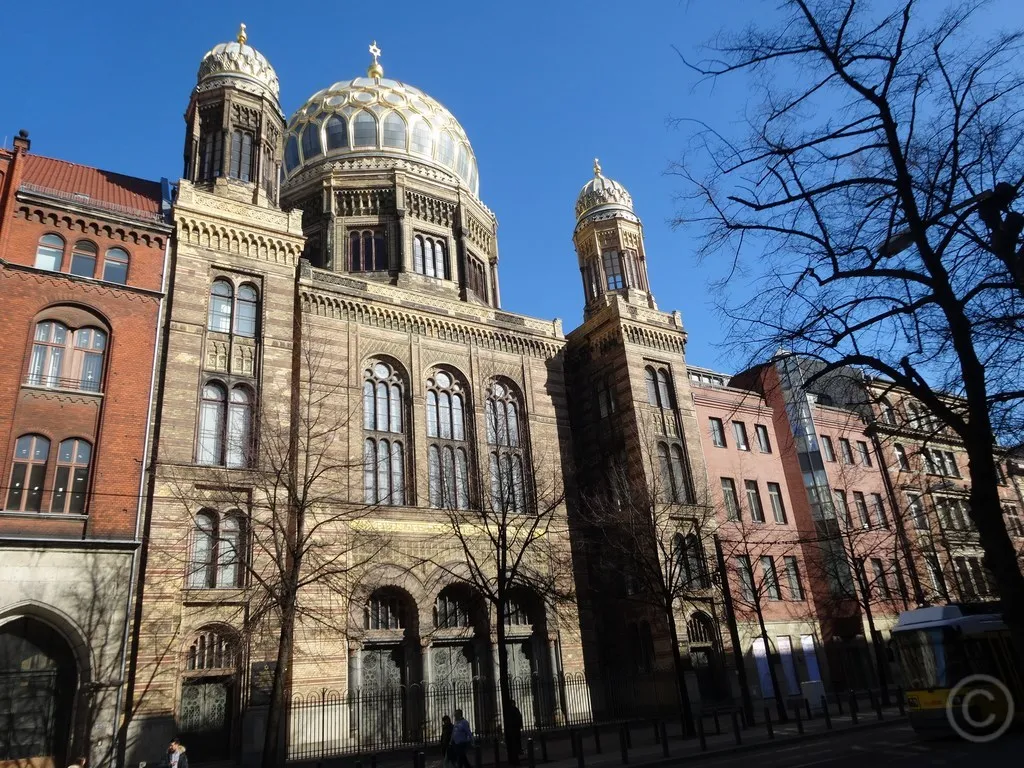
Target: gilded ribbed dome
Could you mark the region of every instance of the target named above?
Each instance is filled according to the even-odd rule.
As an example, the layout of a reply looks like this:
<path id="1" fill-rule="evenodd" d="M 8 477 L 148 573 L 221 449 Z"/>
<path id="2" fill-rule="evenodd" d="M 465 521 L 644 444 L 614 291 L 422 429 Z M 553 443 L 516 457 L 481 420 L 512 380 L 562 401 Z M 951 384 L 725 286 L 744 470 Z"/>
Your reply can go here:
<path id="1" fill-rule="evenodd" d="M 434 167 L 478 197 L 479 183 L 476 159 L 466 133 L 451 113 L 440 103 L 417 88 L 395 80 L 384 78 L 379 64 L 375 61 L 366 77 L 337 82 L 313 95 L 288 121 L 285 154 L 285 178 L 291 178 L 302 170 L 325 161 L 351 157 L 372 157 L 383 162 L 409 160 Z"/>
<path id="2" fill-rule="evenodd" d="M 218 84 L 225 80 L 229 80 L 246 90 L 253 90 L 258 93 L 264 91 L 276 101 L 279 97 L 279 83 L 277 74 L 265 57 L 256 49 L 246 44 L 247 37 L 244 23 L 239 32 L 237 41 L 219 44 L 209 51 L 203 58 L 197 74 L 197 90 L 206 85 Z"/>
<path id="3" fill-rule="evenodd" d="M 575 209 L 577 220 L 589 215 L 617 210 L 633 214 L 633 201 L 626 189 L 619 183 L 604 176 L 600 165 L 595 158 L 594 165 L 594 177 L 583 186 L 578 196 Z"/>

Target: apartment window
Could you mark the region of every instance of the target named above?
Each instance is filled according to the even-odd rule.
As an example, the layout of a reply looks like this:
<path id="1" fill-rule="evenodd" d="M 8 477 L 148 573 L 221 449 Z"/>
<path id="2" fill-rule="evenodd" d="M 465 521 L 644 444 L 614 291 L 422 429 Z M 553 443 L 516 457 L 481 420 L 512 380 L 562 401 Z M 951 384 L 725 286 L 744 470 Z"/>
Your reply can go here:
<path id="1" fill-rule="evenodd" d="M 845 438 L 839 438 L 840 445 L 843 463 L 849 465 L 855 464 L 855 461 L 851 445 L 849 440 Z"/>
<path id="2" fill-rule="evenodd" d="M 1024 525 L 1019 514 L 1018 508 L 1014 505 L 1006 504 L 1003 508 L 1007 531 L 1013 536 L 1024 537 Z"/>
<path id="3" fill-rule="evenodd" d="M 781 600 L 781 593 L 775 564 L 773 558 L 769 556 L 762 556 L 760 559 L 761 568 L 764 575 L 766 592 L 769 599 L 774 601 Z"/>
<path id="4" fill-rule="evenodd" d="M 755 522 L 765 522 L 764 514 L 759 491 L 756 480 L 745 480 L 745 486 L 747 501 L 751 514 L 751 519 Z"/>
<path id="5" fill-rule="evenodd" d="M 830 437 L 826 435 L 821 435 L 820 439 L 823 456 L 826 462 L 835 462 L 836 458 L 832 441 Z"/>
<path id="6" fill-rule="evenodd" d="M 40 512 L 43 488 L 46 471 L 46 465 L 49 455 L 50 441 L 42 435 L 22 435 L 16 440 L 5 508 L 8 511 Z"/>
<path id="7" fill-rule="evenodd" d="M 874 509 L 876 522 L 879 527 L 884 528 L 888 528 L 889 526 L 882 496 L 875 492 L 872 496 L 872 504 Z"/>
<path id="8" fill-rule="evenodd" d="M 997 479 L 997 484 L 1004 487 L 1007 483 L 1006 478 L 1002 465 L 1000 461 L 995 461 L 995 468 Z"/>
<path id="9" fill-rule="evenodd" d="M 969 557 L 967 560 L 976 591 L 983 596 L 989 596 L 992 592 L 988 575 L 981 559 L 977 557 Z"/>
<path id="10" fill-rule="evenodd" d="M 914 528 L 920 530 L 927 530 L 929 526 L 926 512 L 920 495 L 914 494 L 908 494 L 908 509 Z"/>
<path id="11" fill-rule="evenodd" d="M 78 439 L 69 439 L 61 442 L 58 450 L 56 472 L 50 511 L 56 513 L 79 514 L 84 512 L 92 447 L 88 442 Z"/>
<path id="12" fill-rule="evenodd" d="M 740 519 L 740 512 L 736 486 L 734 480 L 728 477 L 721 477 L 721 484 L 727 519 L 735 521 Z"/>
<path id="13" fill-rule="evenodd" d="M 956 530 L 967 530 L 969 526 L 967 514 L 967 506 L 963 500 L 958 498 L 944 497 L 935 497 L 935 503 L 936 509 L 943 524 L 947 529 Z"/>
<path id="14" fill-rule="evenodd" d="M 96 246 L 91 242 L 82 240 L 75 243 L 72 252 L 70 273 L 79 276 L 91 278 L 95 275 L 98 250 Z"/>
<path id="15" fill-rule="evenodd" d="M 861 461 L 864 466 L 871 467 L 872 463 L 869 447 L 865 441 L 857 441 L 857 446 Z"/>
<path id="16" fill-rule="evenodd" d="M 787 518 L 780 484 L 769 482 L 767 486 L 771 505 L 775 522 L 781 524 L 786 524 Z"/>
<path id="17" fill-rule="evenodd" d="M 436 370 L 427 380 L 426 404 L 427 408 L 427 435 L 430 440 L 428 448 L 428 492 L 430 505 L 435 508 L 448 509 L 466 509 L 469 505 L 469 446 L 465 424 L 465 412 L 466 390 L 460 381 L 448 371 Z"/>
<path id="18" fill-rule="evenodd" d="M 857 510 L 859 520 L 861 528 L 868 529 L 871 527 L 869 512 L 864 494 L 859 491 L 854 491 L 853 494 L 854 503 Z"/>
<path id="19" fill-rule="evenodd" d="M 883 422 L 890 425 L 896 425 L 897 421 L 894 408 L 888 400 L 883 400 L 880 405 L 881 413 Z"/>
<path id="20" fill-rule="evenodd" d="M 120 284 L 126 284 L 129 260 L 129 256 L 128 252 L 121 248 L 114 247 L 107 250 L 104 257 L 103 280 L 109 282 Z"/>
<path id="21" fill-rule="evenodd" d="M 364 370 L 363 398 L 364 428 L 364 500 L 368 504 L 401 505 L 405 503 L 405 436 L 406 432 L 404 378 L 397 368 L 387 362 L 371 360 Z"/>
<path id="22" fill-rule="evenodd" d="M 388 269 L 388 258 L 383 228 L 375 229 L 355 229 L 349 231 L 349 271 L 354 272 L 362 272 L 383 271 Z"/>
<path id="23" fill-rule="evenodd" d="M 894 444 L 894 450 L 896 457 L 898 466 L 900 470 L 910 470 L 910 464 L 906 450 L 902 444 Z"/>
<path id="24" fill-rule="evenodd" d="M 840 489 L 833 489 L 837 517 L 848 527 L 851 525 L 850 511 L 848 506 L 846 492 Z"/>
<path id="25" fill-rule="evenodd" d="M 784 560 L 791 599 L 795 601 L 800 601 L 804 600 L 804 594 L 801 581 L 798 562 L 796 556 L 785 556 Z"/>
<path id="26" fill-rule="evenodd" d="M 871 558 L 871 565 L 873 577 L 873 582 L 874 592 L 884 599 L 891 599 L 891 591 L 888 582 L 884 564 L 882 560 L 878 558 Z"/>
<path id="27" fill-rule="evenodd" d="M 767 426 L 760 424 L 756 424 L 755 430 L 760 452 L 765 453 L 771 453 L 772 451 Z"/>
<path id="28" fill-rule="evenodd" d="M 194 517 L 193 542 L 187 585 L 191 588 L 233 588 L 242 586 L 244 573 L 244 521 L 241 513 L 236 510 L 222 516 L 211 510 L 203 510 Z"/>
<path id="29" fill-rule="evenodd" d="M 48 234 L 41 237 L 37 247 L 35 262 L 35 268 L 52 271 L 60 271 L 62 266 L 63 254 L 65 242 L 58 234 Z"/>
<path id="30" fill-rule="evenodd" d="M 714 446 L 725 448 L 727 444 L 723 421 L 719 418 L 712 417 L 709 419 L 712 441 Z"/>
<path id="31" fill-rule="evenodd" d="M 64 325 L 55 321 L 44 321 L 36 325 L 27 382 L 32 385 L 53 388 L 75 389 L 99 393 L 102 375 L 104 353 L 107 343 L 107 334 L 98 328 L 83 328 L 72 332 Z"/>
<path id="32" fill-rule="evenodd" d="M 734 432 L 734 436 L 736 441 L 738 450 L 745 451 L 749 450 L 745 425 L 743 422 L 737 421 L 732 422 Z"/>
<path id="33" fill-rule="evenodd" d="M 753 570 L 751 561 L 749 557 L 745 555 L 735 557 L 735 565 L 740 582 L 740 594 L 741 598 L 749 603 L 753 601 L 755 596 Z"/>
<path id="34" fill-rule="evenodd" d="M 944 467 L 948 476 L 959 478 L 962 476 L 956 461 L 955 454 L 949 451 L 944 451 L 943 455 L 945 459 L 944 463 Z"/>

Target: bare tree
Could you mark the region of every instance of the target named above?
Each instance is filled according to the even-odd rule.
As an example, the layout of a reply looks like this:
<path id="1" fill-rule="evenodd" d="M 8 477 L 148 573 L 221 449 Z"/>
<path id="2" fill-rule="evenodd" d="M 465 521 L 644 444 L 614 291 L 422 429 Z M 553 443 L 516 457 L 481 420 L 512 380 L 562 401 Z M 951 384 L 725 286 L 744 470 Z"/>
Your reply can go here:
<path id="1" fill-rule="evenodd" d="M 297 349 L 290 401 L 264 397 L 250 430 L 241 426 L 229 429 L 228 454 L 242 457 L 237 467 L 228 469 L 175 468 L 171 483 L 172 493 L 187 511 L 203 552 L 192 546 L 188 571 L 189 586 L 210 586 L 219 578 L 241 585 L 245 599 L 229 596 L 225 604 L 237 607 L 250 651 L 255 653 L 263 638 L 275 638 L 266 646 L 276 657 L 270 688 L 262 761 L 264 768 L 278 767 L 284 759 L 286 715 L 297 628 L 304 623 L 323 626 L 344 635 L 347 629 L 345 618 L 355 575 L 389 544 L 387 540 L 354 523 L 378 510 L 378 504 L 358 502 L 350 480 L 365 471 L 363 457 L 350 457 L 348 442 L 352 414 L 359 409 L 349 407 L 345 373 L 333 366 L 324 346 L 308 340 Z M 205 510 L 215 505 L 245 511 L 244 537 L 239 547 L 221 534 L 214 565 L 208 559 L 214 545 Z"/>
<path id="2" fill-rule="evenodd" d="M 685 738 L 695 734 L 693 715 L 685 680 L 685 666 L 681 655 L 678 623 L 683 607 L 694 602 L 704 603 L 712 584 L 707 563 L 706 541 L 714 528 L 713 507 L 697 498 L 698 490 L 689 477 L 685 464 L 670 453 L 660 454 L 656 440 L 644 438 L 642 428 L 640 446 L 643 456 L 629 465 L 624 459 L 607 467 L 602 486 L 581 498 L 582 513 L 590 533 L 599 543 L 603 568 L 615 575 L 601 581 L 605 584 L 625 585 L 627 598 L 647 606 L 664 619 L 668 629 Z"/>
<path id="3" fill-rule="evenodd" d="M 783 3 L 779 25 L 751 29 L 714 42 L 710 58 L 690 66 L 701 75 L 715 80 L 733 74 L 756 78 L 765 96 L 744 140 L 731 141 L 704 124 L 694 134 L 695 152 L 674 168 L 691 185 L 693 208 L 681 212 L 677 221 L 705 226 L 704 254 L 731 253 L 739 270 L 748 256 L 764 261 L 766 276 L 754 299 L 724 310 L 737 324 L 732 337 L 749 341 L 757 360 L 781 347 L 821 362 L 812 380 L 842 366 L 859 366 L 887 378 L 923 405 L 962 440 L 970 460 L 971 510 L 1020 655 L 1024 658 L 1024 580 L 1000 514 L 993 449 L 996 434 L 1020 442 L 1024 397 L 1018 370 L 1024 347 L 1024 296 L 1019 289 L 1021 216 L 1007 212 L 1024 177 L 1024 126 L 1018 118 L 1024 77 L 1019 71 L 1020 32 L 1000 32 L 990 41 L 977 42 L 970 25 L 979 3 L 959 3 L 936 15 L 907 0 L 894 9 L 854 0 L 841 3 L 793 0 Z M 710 162 L 710 172 L 696 171 L 701 159 Z"/>
<path id="4" fill-rule="evenodd" d="M 575 602 L 575 596 L 565 495 L 559 456 L 538 456 L 526 440 L 519 418 L 521 413 L 512 397 L 488 399 L 485 419 L 487 435 L 487 457 L 484 462 L 485 475 L 479 485 L 479 503 L 474 503 L 468 472 L 459 470 L 453 454 L 450 464 L 439 454 L 439 464 L 431 469 L 431 503 L 447 523 L 449 544 L 439 556 L 418 559 L 417 564 L 430 564 L 455 582 L 470 587 L 489 609 L 494 621 L 498 667 L 498 683 L 503 729 L 508 744 L 512 714 L 512 687 L 508 651 L 508 625 L 515 610 L 529 610 L 519 602 L 528 596 L 537 602 L 532 608 L 543 615 L 545 622 L 561 621 L 559 607 Z M 506 396 L 509 390 L 494 379 L 491 388 Z M 441 418 L 451 418 L 450 412 L 441 411 Z M 446 434 L 443 425 L 438 433 Z"/>

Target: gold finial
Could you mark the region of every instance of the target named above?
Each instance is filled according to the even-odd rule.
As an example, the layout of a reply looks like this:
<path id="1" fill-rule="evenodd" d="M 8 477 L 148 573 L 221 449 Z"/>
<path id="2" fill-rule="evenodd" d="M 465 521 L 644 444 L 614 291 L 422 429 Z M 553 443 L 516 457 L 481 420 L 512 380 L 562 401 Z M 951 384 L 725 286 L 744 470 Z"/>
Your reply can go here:
<path id="1" fill-rule="evenodd" d="M 382 50 L 377 45 L 375 39 L 368 49 L 373 57 L 373 62 L 368 68 L 367 73 L 368 77 L 379 80 L 383 77 L 384 71 L 378 60 Z"/>
<path id="2" fill-rule="evenodd" d="M 237 36 L 237 40 L 240 45 L 245 45 L 247 40 L 246 25 L 243 23 L 241 23 Z"/>
<path id="3" fill-rule="evenodd" d="M 602 169 L 598 159 L 594 157 L 594 163 L 593 165 L 595 177 L 600 177 L 602 174 Z"/>

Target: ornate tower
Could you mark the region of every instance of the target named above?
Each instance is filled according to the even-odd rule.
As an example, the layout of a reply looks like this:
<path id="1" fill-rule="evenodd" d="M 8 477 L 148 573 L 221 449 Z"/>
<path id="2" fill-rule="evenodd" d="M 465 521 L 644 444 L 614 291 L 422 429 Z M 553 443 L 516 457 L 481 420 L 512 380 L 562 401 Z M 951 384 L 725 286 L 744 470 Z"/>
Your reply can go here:
<path id="1" fill-rule="evenodd" d="M 184 155 L 184 177 L 199 187 L 239 201 L 278 206 L 284 118 L 279 102 L 279 85 L 276 73 L 264 56 L 246 43 L 246 29 L 242 23 L 236 42 L 223 43 L 216 46 L 203 57 L 185 117 L 187 128 Z"/>
<path id="2" fill-rule="evenodd" d="M 585 296 L 585 317 L 590 318 L 599 308 L 608 305 L 611 296 L 621 296 L 627 303 L 657 309 L 648 281 L 641 220 L 634 214 L 632 198 L 621 184 L 604 176 L 599 161 L 594 159 L 594 177 L 582 187 L 576 203 L 576 225 L 573 237 L 582 277 Z"/>

